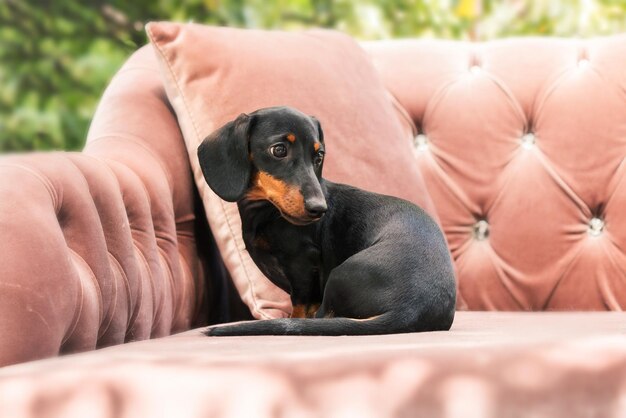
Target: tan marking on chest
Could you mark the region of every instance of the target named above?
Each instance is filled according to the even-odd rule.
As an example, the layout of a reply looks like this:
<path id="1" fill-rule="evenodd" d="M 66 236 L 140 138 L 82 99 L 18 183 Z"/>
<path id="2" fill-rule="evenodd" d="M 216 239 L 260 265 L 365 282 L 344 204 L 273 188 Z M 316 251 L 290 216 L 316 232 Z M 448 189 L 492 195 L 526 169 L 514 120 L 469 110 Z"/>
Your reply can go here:
<path id="1" fill-rule="evenodd" d="M 294 305 L 292 313 L 290 318 L 314 318 L 316 313 L 320 306 L 319 304 L 315 304 L 307 305 L 302 304 L 300 305 Z"/>

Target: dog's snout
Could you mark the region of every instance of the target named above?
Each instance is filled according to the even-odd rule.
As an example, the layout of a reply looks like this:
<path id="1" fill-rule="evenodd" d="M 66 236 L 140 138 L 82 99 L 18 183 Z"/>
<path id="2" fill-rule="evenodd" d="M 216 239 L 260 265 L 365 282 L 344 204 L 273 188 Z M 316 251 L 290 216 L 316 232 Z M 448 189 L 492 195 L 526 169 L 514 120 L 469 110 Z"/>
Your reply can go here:
<path id="1" fill-rule="evenodd" d="M 327 206 L 325 200 L 313 200 L 305 202 L 305 209 L 308 215 L 312 218 L 318 218 L 322 217 L 327 210 Z"/>

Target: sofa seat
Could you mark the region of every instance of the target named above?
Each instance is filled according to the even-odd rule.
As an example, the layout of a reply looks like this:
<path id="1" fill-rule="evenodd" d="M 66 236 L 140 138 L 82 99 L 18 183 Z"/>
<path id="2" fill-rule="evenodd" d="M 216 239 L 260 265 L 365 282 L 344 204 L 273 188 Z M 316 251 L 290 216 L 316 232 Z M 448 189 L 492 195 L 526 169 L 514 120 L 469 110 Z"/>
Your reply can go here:
<path id="1" fill-rule="evenodd" d="M 397 416 L 495 417 L 516 416 L 625 416 L 626 406 L 626 314 L 617 312 L 557 313 L 458 312 L 451 331 L 397 335 L 353 337 L 249 337 L 207 338 L 197 329 L 169 337 L 111 347 L 92 352 L 33 362 L 0 369 L 0 416 L 34 417 L 44 410 L 47 417 L 222 416 L 290 417 Z"/>

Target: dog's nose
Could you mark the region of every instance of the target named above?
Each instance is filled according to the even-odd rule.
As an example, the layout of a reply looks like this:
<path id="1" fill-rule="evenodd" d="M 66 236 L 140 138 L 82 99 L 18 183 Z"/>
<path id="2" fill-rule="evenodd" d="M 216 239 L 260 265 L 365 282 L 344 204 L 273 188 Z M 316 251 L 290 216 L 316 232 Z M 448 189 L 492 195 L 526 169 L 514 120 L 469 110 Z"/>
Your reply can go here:
<path id="1" fill-rule="evenodd" d="M 324 215 L 327 210 L 326 202 L 322 201 L 312 201 L 305 203 L 305 209 L 308 215 L 312 218 L 319 218 Z"/>

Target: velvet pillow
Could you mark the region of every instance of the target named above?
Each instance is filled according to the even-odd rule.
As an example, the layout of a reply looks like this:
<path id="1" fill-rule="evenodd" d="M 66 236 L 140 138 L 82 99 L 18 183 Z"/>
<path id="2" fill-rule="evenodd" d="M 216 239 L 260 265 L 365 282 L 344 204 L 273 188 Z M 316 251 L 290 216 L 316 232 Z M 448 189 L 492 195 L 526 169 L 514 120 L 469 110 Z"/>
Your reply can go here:
<path id="1" fill-rule="evenodd" d="M 412 129 L 409 120 L 400 120 L 392 98 L 383 85 L 364 51 L 350 37 L 334 31 L 318 30 L 291 33 L 276 31 L 248 30 L 166 22 L 154 22 L 147 25 L 147 32 L 158 56 L 167 95 L 176 112 L 189 154 L 195 180 L 203 200 L 208 221 L 238 292 L 256 318 L 287 317 L 292 312 L 289 297 L 262 275 L 247 253 L 241 235 L 241 223 L 236 204 L 224 202 L 212 192 L 203 179 L 195 150 L 207 135 L 243 112 L 251 112 L 259 108 L 282 105 L 292 106 L 319 119 L 324 131 L 327 154 L 324 176 L 332 181 L 347 183 L 372 191 L 401 197 L 412 201 L 434 215 L 434 209 L 414 159 L 411 145 Z"/>

